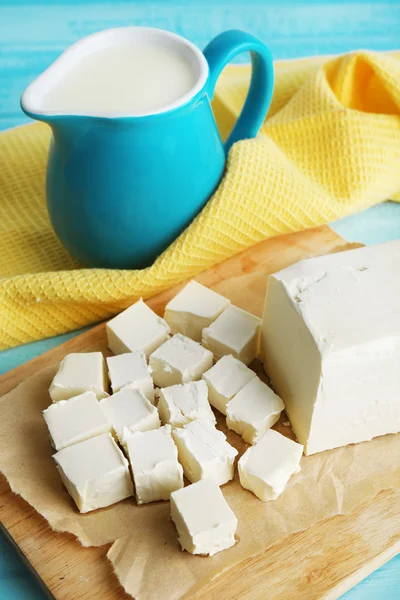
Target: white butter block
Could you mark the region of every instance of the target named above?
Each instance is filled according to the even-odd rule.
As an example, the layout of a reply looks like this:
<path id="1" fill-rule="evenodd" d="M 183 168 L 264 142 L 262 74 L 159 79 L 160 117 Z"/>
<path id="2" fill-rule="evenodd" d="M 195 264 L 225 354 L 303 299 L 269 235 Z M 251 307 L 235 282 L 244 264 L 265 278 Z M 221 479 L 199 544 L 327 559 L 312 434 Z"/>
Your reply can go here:
<path id="1" fill-rule="evenodd" d="M 173 334 L 180 333 L 196 341 L 201 342 L 202 336 L 202 330 L 210 325 L 229 305 L 230 301 L 226 298 L 193 280 L 192 280 L 166 305 L 164 317 L 170 327 Z"/>
<path id="2" fill-rule="evenodd" d="M 197 419 L 203 419 L 214 424 L 216 420 L 208 400 L 208 391 L 207 384 L 203 381 L 197 381 L 184 384 L 175 385 L 165 388 L 159 390 L 159 396 L 158 409 L 161 420 L 163 424 L 169 424 L 173 427 L 181 427 L 186 424 Z"/>
<path id="3" fill-rule="evenodd" d="M 209 327 L 203 330 L 202 339 L 202 345 L 213 352 L 215 358 L 218 359 L 225 355 L 231 354 L 248 366 L 257 356 L 260 326 L 261 320 L 253 315 L 235 306 L 229 306 Z"/>
<path id="4" fill-rule="evenodd" d="M 222 414 L 226 415 L 226 406 L 231 399 L 246 385 L 257 375 L 243 363 L 231 355 L 226 355 L 221 358 L 212 368 L 203 374 L 202 379 L 207 383 L 208 389 L 208 397 L 210 404 L 220 411 Z"/>
<path id="5" fill-rule="evenodd" d="M 214 481 L 220 486 L 234 478 L 234 461 L 238 451 L 227 442 L 226 436 L 211 423 L 206 421 L 197 420 L 187 424 L 182 428 L 175 429 L 172 433 L 175 442 L 178 448 L 179 461 L 183 467 L 185 476 L 192 483 L 208 478 Z"/>
<path id="6" fill-rule="evenodd" d="M 150 402 L 154 403 L 154 390 L 152 378 L 149 371 L 144 353 L 140 351 L 135 352 L 120 354 L 116 356 L 111 356 L 106 359 L 113 393 L 115 393 L 127 385 L 141 390 Z"/>
<path id="7" fill-rule="evenodd" d="M 263 318 L 261 359 L 274 386 L 285 403 L 287 413 L 298 440 L 305 446 L 305 453 L 309 454 L 370 439 L 378 435 L 400 432 L 400 240 L 376 246 L 366 247 L 302 261 L 269 277 Z"/>
<path id="8" fill-rule="evenodd" d="M 129 435 L 126 439 L 127 451 L 133 474 L 137 503 L 141 504 L 161 500 L 169 500 L 170 493 L 183 487 L 183 470 L 178 461 L 178 452 L 171 435 L 171 427 L 167 425 L 153 431 L 139 432 Z"/>
<path id="9" fill-rule="evenodd" d="M 274 430 L 267 430 L 255 445 L 247 449 L 239 460 L 238 467 L 240 482 L 243 487 L 251 491 L 260 499 L 264 501 L 274 500 L 283 492 L 291 476 L 295 473 L 300 471 L 300 462 L 303 451 L 303 446 L 287 438 Z"/>
<path id="10" fill-rule="evenodd" d="M 168 339 L 170 329 L 167 323 L 155 313 L 140 298 L 140 300 L 118 315 L 109 321 L 106 326 L 108 345 L 111 350 L 114 354 L 119 354 L 138 351 L 142 351 L 146 356 L 146 358 L 164 342 Z"/>
<path id="11" fill-rule="evenodd" d="M 107 381 L 104 359 L 101 352 L 91 352 L 89 353 L 72 353 L 67 355 L 62 361 L 49 389 L 49 393 L 53 402 L 64 400 L 91 391 L 95 393 L 98 399 L 108 396 L 107 389 L 108 382 Z"/>
<path id="12" fill-rule="evenodd" d="M 87 512 L 111 505 L 133 495 L 133 487 L 130 475 L 128 462 L 110 434 L 103 434 L 62 449 L 53 456 L 64 484 L 82 514 Z"/>
<path id="13" fill-rule="evenodd" d="M 146 431 L 156 429 L 160 427 L 160 422 L 157 408 L 145 397 L 142 391 L 128 386 L 107 398 L 100 401 L 101 408 L 107 418 L 112 425 L 115 433 L 122 445 L 124 445 L 126 435 L 138 431 Z"/>
<path id="14" fill-rule="evenodd" d="M 111 426 L 102 410 L 94 392 L 88 392 L 72 398 L 66 401 L 59 401 L 50 405 L 47 409 L 43 411 L 43 416 L 48 428 L 52 445 L 56 450 L 60 450 L 66 447 L 97 435 L 111 431 Z"/>
<path id="15" fill-rule="evenodd" d="M 229 428 L 242 436 L 247 443 L 254 444 L 266 430 L 273 426 L 279 419 L 281 411 L 285 409 L 282 401 L 266 384 L 257 377 L 249 382 L 227 405 L 226 410 L 226 421 Z"/>
<path id="16" fill-rule="evenodd" d="M 182 549 L 194 554 L 207 555 L 211 556 L 234 545 L 237 525 L 237 518 L 226 501 L 217 483 L 209 479 L 203 479 L 171 494 L 171 516 L 177 530 Z"/>
<path id="17" fill-rule="evenodd" d="M 213 362 L 213 354 L 198 343 L 180 334 L 176 334 L 163 344 L 150 356 L 149 363 L 155 385 L 161 388 L 197 380 L 201 378 L 202 374 L 212 366 Z"/>

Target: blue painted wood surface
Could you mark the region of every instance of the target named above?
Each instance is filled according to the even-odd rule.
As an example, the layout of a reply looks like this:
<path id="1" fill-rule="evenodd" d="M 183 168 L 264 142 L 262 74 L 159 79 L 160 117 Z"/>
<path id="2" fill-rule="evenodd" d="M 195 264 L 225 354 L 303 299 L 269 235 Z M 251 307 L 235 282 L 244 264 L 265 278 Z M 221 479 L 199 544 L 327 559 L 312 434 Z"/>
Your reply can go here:
<path id="1" fill-rule="evenodd" d="M 267 41 L 276 59 L 311 55 L 340 53 L 360 48 L 387 50 L 400 47 L 400 1 L 355 1 L 237 0 L 168 0 L 99 2 L 94 0 L 81 1 L 77 0 L 0 0 L 0 130 L 27 122 L 19 107 L 20 94 L 30 81 L 51 63 L 64 48 L 81 37 L 104 28 L 133 24 L 155 26 L 172 30 L 190 39 L 201 47 L 222 30 L 236 27 L 250 31 Z M 334 224 L 334 228 L 347 239 L 373 243 L 400 238 L 400 205 L 388 203 Z M 4 538 L 0 535 L 0 600 L 41 600 L 44 595 Z M 344 600 L 400 600 L 400 559 L 399 555 L 343 596 Z M 69 334 L 0 353 L 0 374 L 5 372 L 55 346 L 79 332 Z"/>

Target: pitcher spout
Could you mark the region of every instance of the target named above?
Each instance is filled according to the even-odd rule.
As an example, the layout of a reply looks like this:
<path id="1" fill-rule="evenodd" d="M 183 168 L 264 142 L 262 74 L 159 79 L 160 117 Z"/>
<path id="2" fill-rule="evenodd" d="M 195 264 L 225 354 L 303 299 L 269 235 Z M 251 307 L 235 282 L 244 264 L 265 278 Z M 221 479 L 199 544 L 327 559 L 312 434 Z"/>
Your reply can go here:
<path id="1" fill-rule="evenodd" d="M 54 120 L 54 115 L 51 115 L 44 112 L 36 111 L 24 97 L 25 93 L 21 98 L 20 103 L 21 108 L 24 113 L 29 117 L 34 120 L 41 121 L 51 125 Z"/>
<path id="2" fill-rule="evenodd" d="M 23 112 L 29 117 L 35 120 L 42 121 L 50 125 L 52 125 L 55 121 L 67 116 L 58 112 L 46 110 L 44 102 L 45 94 L 49 87 L 49 82 L 47 81 L 47 71 L 46 71 L 41 75 L 28 86 L 23 93 L 20 100 L 20 105 Z"/>

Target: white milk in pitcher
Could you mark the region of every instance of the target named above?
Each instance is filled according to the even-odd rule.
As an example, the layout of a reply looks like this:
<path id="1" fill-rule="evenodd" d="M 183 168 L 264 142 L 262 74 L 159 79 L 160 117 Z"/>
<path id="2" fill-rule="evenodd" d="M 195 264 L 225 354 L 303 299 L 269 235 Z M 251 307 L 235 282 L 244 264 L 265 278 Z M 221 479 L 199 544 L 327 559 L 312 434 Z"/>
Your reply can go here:
<path id="1" fill-rule="evenodd" d="M 69 114 L 99 114 L 138 115 L 159 110 L 177 101 L 190 91 L 196 83 L 197 78 L 195 70 L 186 57 L 174 49 L 151 44 L 122 44 L 104 49 L 82 57 L 79 62 L 72 65 L 42 98 L 42 111 Z"/>

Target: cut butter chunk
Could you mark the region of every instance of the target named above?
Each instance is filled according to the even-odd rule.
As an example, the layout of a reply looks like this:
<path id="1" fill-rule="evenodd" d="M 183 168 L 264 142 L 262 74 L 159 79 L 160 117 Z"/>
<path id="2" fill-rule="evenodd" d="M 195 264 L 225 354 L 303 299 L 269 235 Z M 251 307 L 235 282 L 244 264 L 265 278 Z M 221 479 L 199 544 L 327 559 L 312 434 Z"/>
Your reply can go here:
<path id="1" fill-rule="evenodd" d="M 229 306 L 230 301 L 212 290 L 192 280 L 166 305 L 164 317 L 171 329 L 172 333 L 180 333 L 196 341 L 200 342 L 202 337 L 202 330 L 207 327 L 221 314 L 223 310 Z"/>
<path id="2" fill-rule="evenodd" d="M 227 442 L 226 436 L 211 423 L 206 421 L 197 420 L 189 423 L 182 428 L 175 429 L 172 434 L 178 449 L 179 460 L 183 467 L 184 473 L 188 480 L 193 483 L 206 478 L 212 479 L 219 485 L 223 485 L 234 477 L 234 461 L 238 451 Z"/>
<path id="3" fill-rule="evenodd" d="M 160 500 L 169 500 L 170 493 L 183 487 L 183 470 L 178 461 L 178 452 L 171 435 L 171 427 L 167 425 L 153 431 L 139 432 L 127 436 L 126 443 L 128 455 L 132 470 L 135 486 L 136 499 L 138 504 L 147 503 Z"/>
<path id="4" fill-rule="evenodd" d="M 171 494 L 171 516 L 177 530 L 182 549 L 194 554 L 207 555 L 211 556 L 234 545 L 237 525 L 237 518 L 226 501 L 217 483 L 209 479 L 203 479 Z"/>
<path id="5" fill-rule="evenodd" d="M 257 377 L 249 382 L 227 405 L 226 410 L 227 415 L 226 420 L 228 427 L 243 437 L 247 443 L 254 444 L 266 430 L 270 428 L 279 420 L 280 414 L 284 409 L 284 405 L 282 401 L 266 384 Z"/>
<path id="6" fill-rule="evenodd" d="M 274 386 L 283 400 L 294 432 L 309 454 L 370 439 L 378 435 L 400 432 L 400 240 L 376 246 L 366 247 L 302 261 L 269 277 L 263 318 L 261 359 Z"/>
<path id="7" fill-rule="evenodd" d="M 128 385 L 141 390 L 150 402 L 154 403 L 154 390 L 152 378 L 149 371 L 144 353 L 140 351 L 135 352 L 120 354 L 116 356 L 111 356 L 106 359 L 113 393 L 120 391 L 120 389 Z"/>
<path id="8" fill-rule="evenodd" d="M 149 363 L 155 385 L 161 388 L 192 381 L 199 380 L 204 372 L 212 366 L 213 362 L 213 357 L 212 352 L 204 348 L 198 343 L 180 334 L 176 334 L 163 344 L 150 356 Z"/>
<path id="9" fill-rule="evenodd" d="M 138 351 L 142 351 L 147 357 L 163 343 L 168 338 L 170 331 L 168 324 L 160 317 L 155 313 L 140 298 L 140 300 L 118 315 L 109 321 L 106 326 L 108 345 L 111 350 L 114 354 L 119 354 Z"/>
<path id="10" fill-rule="evenodd" d="M 43 411 L 43 416 L 48 428 L 52 445 L 56 450 L 60 450 L 66 447 L 103 433 L 109 432 L 112 428 L 102 410 L 94 392 L 85 392 L 66 401 L 59 401 L 50 405 L 47 409 Z"/>
<path id="11" fill-rule="evenodd" d="M 133 495 L 133 487 L 130 475 L 128 462 L 110 434 L 103 434 L 65 448 L 56 453 L 53 457 L 55 461 L 63 482 L 81 513 L 85 513 L 93 510 L 111 505 Z"/>
<path id="12" fill-rule="evenodd" d="M 260 499 L 264 501 L 274 500 L 283 492 L 291 476 L 300 471 L 300 462 L 303 451 L 303 446 L 287 438 L 274 430 L 267 430 L 255 445 L 251 447 L 243 454 L 238 463 L 238 467 L 240 482 L 243 487 L 251 491 Z"/>
<path id="13" fill-rule="evenodd" d="M 203 374 L 202 379 L 207 383 L 208 389 L 208 398 L 211 405 L 226 416 L 226 406 L 231 399 L 249 382 L 256 377 L 255 373 L 240 361 L 231 355 L 226 355 L 221 358 L 212 368 Z"/>
<path id="14" fill-rule="evenodd" d="M 67 355 L 62 361 L 49 389 L 49 393 L 53 402 L 64 400 L 85 393 L 83 392 L 93 391 L 98 399 L 108 396 L 106 374 L 104 359 L 101 352 L 91 352 L 87 353 L 72 353 Z"/>
<path id="15" fill-rule="evenodd" d="M 126 387 L 107 398 L 100 401 L 101 408 L 109 421 L 112 425 L 115 434 L 122 445 L 124 445 L 126 435 L 133 432 L 140 431 L 146 431 L 156 429 L 160 427 L 160 421 L 157 408 L 148 400 L 140 390 L 134 388 Z"/>
<path id="16" fill-rule="evenodd" d="M 253 315 L 235 306 L 231 306 L 224 310 L 221 314 L 209 327 L 203 330 L 202 341 L 203 346 L 207 348 L 213 352 L 215 358 L 218 359 L 225 355 L 231 354 L 248 366 L 257 356 L 260 326 L 261 320 Z"/>
<path id="17" fill-rule="evenodd" d="M 163 424 L 169 424 L 173 427 L 181 427 L 186 424 L 197 419 L 203 419 L 212 423 L 216 422 L 214 414 L 208 401 L 208 393 L 207 384 L 203 381 L 196 381 L 183 384 L 175 385 L 165 388 L 159 390 L 159 397 L 158 408 L 160 417 Z"/>

